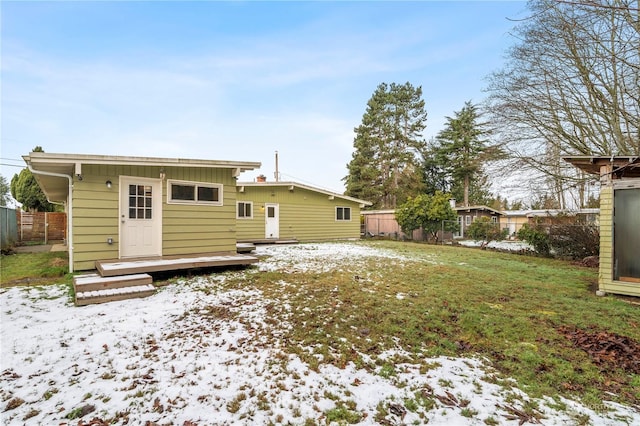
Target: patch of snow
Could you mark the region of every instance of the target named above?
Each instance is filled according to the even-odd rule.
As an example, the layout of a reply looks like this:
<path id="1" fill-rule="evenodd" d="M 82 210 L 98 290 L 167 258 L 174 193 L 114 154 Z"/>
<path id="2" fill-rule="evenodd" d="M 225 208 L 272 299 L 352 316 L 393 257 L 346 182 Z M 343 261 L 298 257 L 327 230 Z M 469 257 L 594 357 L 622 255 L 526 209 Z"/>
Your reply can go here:
<path id="1" fill-rule="evenodd" d="M 432 367 L 425 372 L 412 363 L 392 363 L 392 370 L 368 371 L 349 362 L 343 369 L 321 363 L 316 370 L 297 356 L 285 353 L 279 340 L 266 338 L 260 331 L 269 328 L 275 336 L 289 327 L 287 323 L 273 324 L 269 322 L 269 301 L 256 289 L 226 289 L 221 286 L 225 276 L 203 276 L 183 280 L 161 289 L 152 297 L 75 308 L 68 296 L 66 286 L 56 285 L 39 288 L 14 287 L 0 290 L 1 337 L 0 418 L 3 425 L 42 424 L 76 424 L 65 416 L 89 404 L 96 409 L 83 417 L 84 422 L 96 418 L 115 418 L 114 424 L 144 425 L 147 421 L 161 424 L 244 425 L 275 423 L 303 424 L 307 417 L 319 423 L 326 423 L 325 413 L 336 407 L 336 401 L 352 401 L 363 416 L 360 424 L 374 424 L 379 404 L 400 406 L 419 395 L 448 398 L 447 391 L 459 404 L 448 405 L 435 398 L 435 408 L 389 414 L 386 420 L 395 424 L 479 424 L 490 415 L 501 424 L 518 424 L 518 420 L 506 421 L 506 407 L 518 403 L 512 396 L 528 397 L 516 389 L 491 380 L 493 372 L 486 360 L 442 357 L 426 360 Z M 285 270 L 326 271 L 329 266 L 371 257 L 390 257 L 399 261 L 415 261 L 393 252 L 355 244 L 331 244 L 261 247 L 258 254 L 270 256 L 260 261 L 262 270 Z M 594 425 L 613 425 L 625 418 L 628 425 L 640 425 L 640 415 L 630 407 L 605 403 L 612 410 L 608 414 L 598 413 L 576 402 L 563 400 L 569 409 L 558 412 L 550 399 L 538 400 L 545 425 L 573 424 L 571 413 L 587 414 Z M 377 357 L 382 360 L 405 357 L 406 353 L 399 348 Z M 463 401 L 474 415 L 466 418 L 462 409 Z M 9 403 L 19 398 L 25 402 L 8 410 Z"/>
<path id="2" fill-rule="evenodd" d="M 363 259 L 381 258 L 392 259 L 402 262 L 418 261 L 419 259 L 402 255 L 391 250 L 383 249 L 353 242 L 345 242 L 341 243 L 330 243 L 287 245 L 275 245 L 257 246 L 255 253 L 259 256 L 267 256 L 266 260 L 258 262 L 257 265 L 261 271 L 316 272 L 326 272 L 343 269 L 354 264 Z"/>
<path id="3" fill-rule="evenodd" d="M 510 251 L 516 251 L 528 250 L 533 251 L 533 247 L 529 244 L 525 242 L 521 241 L 511 241 L 505 240 L 503 241 L 492 241 L 486 246 L 489 248 Z M 461 245 L 469 247 L 480 247 L 482 242 L 483 241 L 465 240 L 461 240 L 457 242 Z"/>

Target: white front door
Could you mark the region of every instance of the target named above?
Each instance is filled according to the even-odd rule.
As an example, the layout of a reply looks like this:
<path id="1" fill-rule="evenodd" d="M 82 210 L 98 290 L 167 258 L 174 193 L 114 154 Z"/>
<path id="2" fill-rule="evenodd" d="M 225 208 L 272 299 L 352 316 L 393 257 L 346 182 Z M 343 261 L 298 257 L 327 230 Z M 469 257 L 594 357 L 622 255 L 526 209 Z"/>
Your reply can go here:
<path id="1" fill-rule="evenodd" d="M 279 238 L 279 204 L 265 204 L 265 238 Z"/>
<path id="2" fill-rule="evenodd" d="M 162 256 L 162 181 L 158 179 L 127 177 L 120 176 L 120 257 L 137 257 Z"/>

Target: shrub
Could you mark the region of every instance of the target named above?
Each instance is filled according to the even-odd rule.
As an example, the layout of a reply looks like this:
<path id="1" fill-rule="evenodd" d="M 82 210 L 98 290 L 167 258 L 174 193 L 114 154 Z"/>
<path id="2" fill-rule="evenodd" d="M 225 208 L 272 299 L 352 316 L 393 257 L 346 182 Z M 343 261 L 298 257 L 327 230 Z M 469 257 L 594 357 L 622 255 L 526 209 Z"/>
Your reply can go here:
<path id="1" fill-rule="evenodd" d="M 531 245 L 536 253 L 545 256 L 550 256 L 550 247 L 549 234 L 545 231 L 541 225 L 537 224 L 536 225 L 524 224 L 517 234 L 518 238 L 526 242 Z"/>
<path id="2" fill-rule="evenodd" d="M 506 237 L 508 230 L 501 230 L 498 223 L 492 222 L 489 217 L 481 217 L 469 225 L 466 232 L 468 236 L 477 241 L 482 241 L 481 248 L 485 249 L 489 242 L 502 240 Z"/>
<path id="3" fill-rule="evenodd" d="M 518 232 L 517 237 L 532 245 L 535 251 L 539 254 L 545 256 L 554 256 L 559 258 L 576 259 L 583 259 L 590 256 L 599 256 L 599 230 L 597 226 L 592 224 L 572 224 L 558 219 L 556 223 L 546 224 L 525 224 Z"/>
<path id="4" fill-rule="evenodd" d="M 578 225 L 560 224 L 558 225 L 551 225 L 549 232 L 550 245 L 556 257 L 575 259 L 583 259 L 590 256 L 599 256 L 599 230 L 597 226 L 593 225 Z"/>

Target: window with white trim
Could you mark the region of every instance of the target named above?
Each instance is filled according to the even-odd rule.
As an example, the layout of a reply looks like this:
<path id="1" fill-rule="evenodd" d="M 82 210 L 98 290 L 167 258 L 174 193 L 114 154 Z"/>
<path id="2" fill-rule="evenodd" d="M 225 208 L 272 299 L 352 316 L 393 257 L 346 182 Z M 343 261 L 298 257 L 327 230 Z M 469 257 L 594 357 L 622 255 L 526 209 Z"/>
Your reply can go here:
<path id="1" fill-rule="evenodd" d="M 336 221 L 350 221 L 351 219 L 351 208 L 349 207 L 336 207 Z"/>
<path id="2" fill-rule="evenodd" d="M 240 219 L 252 219 L 253 217 L 253 202 L 237 202 L 237 218 Z"/>
<path id="3" fill-rule="evenodd" d="M 199 204 L 217 206 L 223 206 L 223 185 L 219 184 L 185 181 L 167 180 L 167 204 Z"/>
<path id="4" fill-rule="evenodd" d="M 470 215 L 466 215 L 465 218 L 465 223 L 466 225 L 470 225 L 471 223 L 471 217 Z"/>

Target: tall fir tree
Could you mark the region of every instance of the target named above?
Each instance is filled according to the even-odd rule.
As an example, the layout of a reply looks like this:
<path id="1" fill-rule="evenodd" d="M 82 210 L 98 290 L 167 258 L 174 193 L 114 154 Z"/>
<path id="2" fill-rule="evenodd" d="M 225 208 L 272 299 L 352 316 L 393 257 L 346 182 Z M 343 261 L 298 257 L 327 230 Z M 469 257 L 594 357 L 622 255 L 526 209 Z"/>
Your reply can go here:
<path id="1" fill-rule="evenodd" d="M 481 204 L 491 197 L 486 187 L 486 178 L 483 173 L 483 165 L 488 161 L 500 158 L 501 150 L 495 146 L 489 146 L 486 137 L 488 133 L 483 122 L 479 122 L 480 116 L 477 106 L 468 101 L 460 111 L 455 112 L 454 117 L 447 117 L 446 127 L 437 135 L 437 147 L 434 151 L 436 161 L 446 168 L 451 179 L 451 191 L 456 196 L 462 196 L 463 206 L 469 206 L 471 201 Z"/>
<path id="2" fill-rule="evenodd" d="M 411 196 L 419 194 L 423 185 L 420 173 L 421 167 L 420 156 L 426 146 L 422 133 L 426 126 L 427 115 L 421 87 L 415 87 L 408 82 L 402 85 L 381 83 L 368 102 L 361 124 L 355 129 L 354 148 L 352 159 L 348 165 L 348 175 L 343 179 L 346 183 L 346 194 L 355 197 L 371 201 L 375 208 L 394 208 Z"/>

